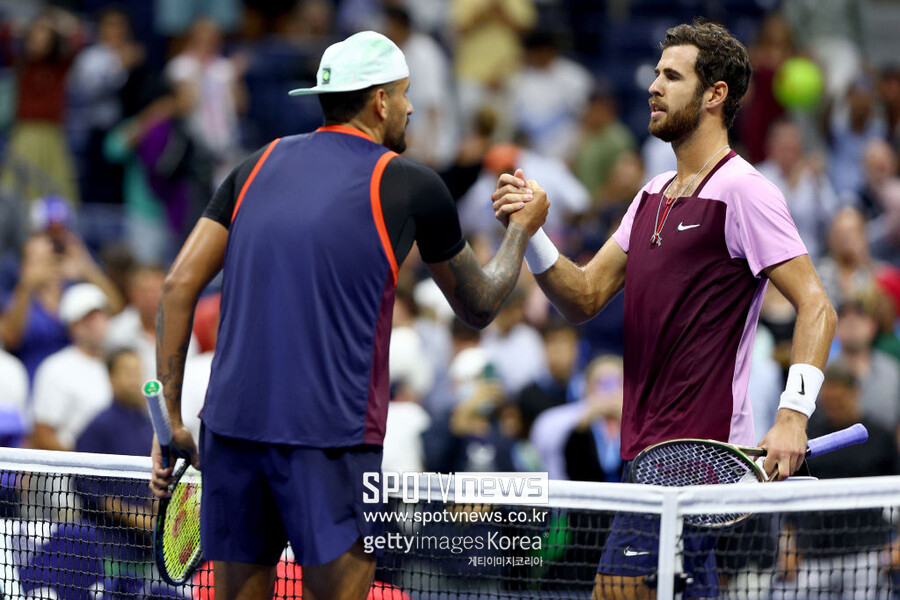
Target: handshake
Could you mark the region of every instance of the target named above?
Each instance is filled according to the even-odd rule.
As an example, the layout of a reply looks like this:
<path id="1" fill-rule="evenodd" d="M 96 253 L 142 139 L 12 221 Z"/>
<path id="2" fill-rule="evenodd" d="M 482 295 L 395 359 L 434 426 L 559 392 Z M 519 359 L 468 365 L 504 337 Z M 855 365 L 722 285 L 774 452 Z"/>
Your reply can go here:
<path id="1" fill-rule="evenodd" d="M 497 220 L 507 227 L 512 223 L 516 223 L 525 229 L 532 236 L 544 223 L 547 217 L 550 204 L 545 190 L 534 180 L 526 180 L 522 169 L 518 169 L 512 174 L 502 174 L 498 180 L 496 188 L 491 197 L 493 202 L 493 209 Z"/>

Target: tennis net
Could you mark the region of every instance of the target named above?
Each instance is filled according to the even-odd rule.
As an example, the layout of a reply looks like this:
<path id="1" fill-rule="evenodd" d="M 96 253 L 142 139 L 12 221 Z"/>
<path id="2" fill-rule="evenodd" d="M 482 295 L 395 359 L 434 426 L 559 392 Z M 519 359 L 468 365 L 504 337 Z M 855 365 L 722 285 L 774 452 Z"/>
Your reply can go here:
<path id="1" fill-rule="evenodd" d="M 548 505 L 456 504 L 453 490 L 434 489 L 431 502 L 406 503 L 398 492 L 378 514 L 384 525 L 383 547 L 369 600 L 584 599 L 591 597 L 595 574 L 605 546 L 611 548 L 605 558 L 631 579 L 609 580 L 608 598 L 630 593 L 640 597 L 655 588 L 657 598 L 715 597 L 739 599 L 840 598 L 893 600 L 899 596 L 895 572 L 900 563 L 897 531 L 900 520 L 900 477 L 776 484 L 678 488 L 578 482 L 550 482 Z M 0 592 L 4 598 L 50 598 L 82 600 L 109 598 L 212 599 L 212 569 L 205 564 L 186 586 L 165 585 L 153 565 L 150 530 L 157 505 L 146 490 L 151 465 L 148 458 L 0 449 Z M 302 574 L 288 547 L 279 563 L 275 594 L 279 598 L 302 598 Z M 713 532 L 684 525 L 684 515 L 752 513 L 738 525 Z M 617 561 L 619 549 L 631 560 Z M 620 538 L 613 545 L 610 531 Z"/>

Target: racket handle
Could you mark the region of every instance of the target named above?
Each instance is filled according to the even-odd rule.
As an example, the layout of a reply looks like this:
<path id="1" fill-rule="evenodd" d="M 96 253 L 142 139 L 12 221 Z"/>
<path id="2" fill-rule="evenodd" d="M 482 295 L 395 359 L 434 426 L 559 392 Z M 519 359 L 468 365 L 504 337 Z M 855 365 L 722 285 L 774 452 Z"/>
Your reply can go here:
<path id="1" fill-rule="evenodd" d="M 173 433 L 167 407 L 164 396 L 162 383 L 157 380 L 150 380 L 143 385 L 143 393 L 147 402 L 151 420 L 161 448 L 161 459 L 163 468 L 168 468 L 171 458 L 170 447 L 173 437 Z"/>
<path id="2" fill-rule="evenodd" d="M 808 441 L 807 457 L 811 458 L 823 454 L 838 450 L 851 445 L 864 443 L 868 438 L 868 432 L 864 425 L 857 423 L 852 426 Z"/>

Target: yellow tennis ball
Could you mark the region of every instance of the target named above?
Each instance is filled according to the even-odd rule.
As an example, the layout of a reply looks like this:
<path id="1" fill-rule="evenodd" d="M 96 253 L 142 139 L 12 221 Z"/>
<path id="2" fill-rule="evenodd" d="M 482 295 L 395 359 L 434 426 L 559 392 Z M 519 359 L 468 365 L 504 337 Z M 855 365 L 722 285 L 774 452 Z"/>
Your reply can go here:
<path id="1" fill-rule="evenodd" d="M 823 93 L 825 85 L 823 73 L 817 64 L 807 58 L 796 57 L 786 60 L 775 73 L 773 85 L 773 91 L 776 99 L 785 109 L 810 110 L 817 106 Z"/>

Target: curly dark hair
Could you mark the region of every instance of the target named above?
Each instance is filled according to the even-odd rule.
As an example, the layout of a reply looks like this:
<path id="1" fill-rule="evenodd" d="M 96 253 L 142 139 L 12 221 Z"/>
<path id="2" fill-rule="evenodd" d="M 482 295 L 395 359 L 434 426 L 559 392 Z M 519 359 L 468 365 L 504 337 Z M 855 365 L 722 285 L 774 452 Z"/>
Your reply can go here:
<path id="1" fill-rule="evenodd" d="M 722 115 L 725 128 L 731 128 L 743 97 L 747 91 L 752 71 L 751 63 L 746 47 L 724 27 L 718 24 L 697 19 L 693 24 L 683 24 L 670 28 L 660 46 L 662 51 L 672 46 L 693 45 L 699 49 L 695 67 L 702 89 L 710 87 L 717 81 L 724 81 L 728 86 L 728 94 L 724 102 Z"/>

